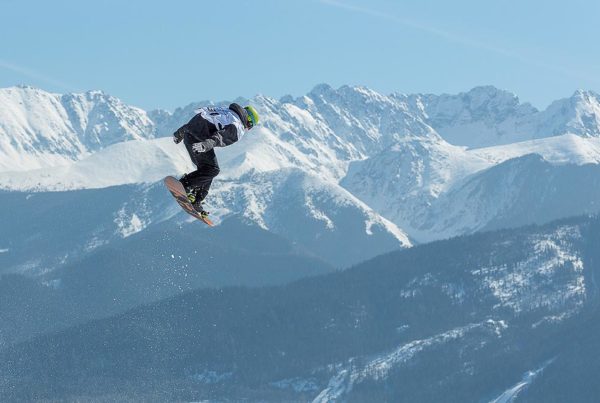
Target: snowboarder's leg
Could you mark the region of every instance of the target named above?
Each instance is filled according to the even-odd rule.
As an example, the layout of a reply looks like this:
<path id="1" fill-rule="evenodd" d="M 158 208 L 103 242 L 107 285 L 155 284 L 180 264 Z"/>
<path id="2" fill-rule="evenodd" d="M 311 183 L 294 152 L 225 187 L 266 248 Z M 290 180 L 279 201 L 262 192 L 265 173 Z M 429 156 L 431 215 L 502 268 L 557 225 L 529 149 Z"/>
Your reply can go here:
<path id="1" fill-rule="evenodd" d="M 220 170 L 214 149 L 204 153 L 194 153 L 191 148 L 191 144 L 186 144 L 186 148 L 198 170 L 185 175 L 180 179 L 187 191 L 193 195 L 194 200 L 190 200 L 199 211 L 201 207 L 200 203 L 205 199 L 209 191 L 213 178 L 219 174 Z"/>

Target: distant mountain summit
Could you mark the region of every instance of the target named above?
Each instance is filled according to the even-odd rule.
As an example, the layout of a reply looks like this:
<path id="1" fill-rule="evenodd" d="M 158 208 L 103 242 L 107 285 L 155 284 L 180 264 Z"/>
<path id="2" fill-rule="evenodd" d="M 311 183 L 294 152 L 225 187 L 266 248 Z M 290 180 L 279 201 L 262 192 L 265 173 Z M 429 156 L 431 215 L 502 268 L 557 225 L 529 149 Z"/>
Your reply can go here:
<path id="1" fill-rule="evenodd" d="M 107 146 L 127 140 L 154 138 L 154 124 L 143 110 L 126 105 L 118 99 L 99 91 L 89 91 L 85 93 L 60 95 L 27 86 L 0 89 L 0 171 L 19 171 L 68 164 Z"/>
<path id="2" fill-rule="evenodd" d="M 468 92 L 455 95 L 393 95 L 396 99 L 424 116 L 424 120 L 451 144 L 467 146 L 471 148 L 494 146 L 561 135 L 569 133 L 585 137 L 598 137 L 600 125 L 600 96 L 594 92 L 578 90 L 569 98 L 556 101 L 543 111 L 539 111 L 528 103 L 521 103 L 515 94 L 489 86 L 475 87 Z"/>
<path id="3" fill-rule="evenodd" d="M 537 137 L 552 136 L 559 135 L 565 133 L 570 133 L 585 137 L 600 137 L 600 95 L 594 92 L 590 91 L 577 90 L 569 99 L 563 99 L 553 102 L 545 111 L 541 112 L 538 120 L 537 133 Z"/>
<path id="4" fill-rule="evenodd" d="M 539 112 L 529 104 L 522 104 L 515 94 L 490 86 L 472 88 L 469 92 L 453 95 L 395 95 L 396 99 L 411 106 L 423 114 L 425 120 L 451 144 L 472 147 L 490 146 L 532 139 L 534 135 L 530 119 Z"/>

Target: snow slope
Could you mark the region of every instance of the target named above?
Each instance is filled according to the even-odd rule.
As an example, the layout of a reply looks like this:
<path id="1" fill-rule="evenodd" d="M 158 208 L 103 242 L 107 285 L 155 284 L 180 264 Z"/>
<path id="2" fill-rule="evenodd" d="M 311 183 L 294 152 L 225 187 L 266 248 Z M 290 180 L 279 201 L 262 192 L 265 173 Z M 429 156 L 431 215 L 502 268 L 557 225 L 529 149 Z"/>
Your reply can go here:
<path id="1" fill-rule="evenodd" d="M 168 175 L 178 174 L 191 170 L 193 166 L 190 161 L 185 148 L 176 146 L 169 138 L 150 140 L 135 140 L 118 143 L 86 156 L 77 161 L 68 164 L 25 171 L 0 172 L 0 182 L 3 188 L 8 190 L 51 191 L 86 189 L 94 189 L 127 184 L 156 182 Z"/>

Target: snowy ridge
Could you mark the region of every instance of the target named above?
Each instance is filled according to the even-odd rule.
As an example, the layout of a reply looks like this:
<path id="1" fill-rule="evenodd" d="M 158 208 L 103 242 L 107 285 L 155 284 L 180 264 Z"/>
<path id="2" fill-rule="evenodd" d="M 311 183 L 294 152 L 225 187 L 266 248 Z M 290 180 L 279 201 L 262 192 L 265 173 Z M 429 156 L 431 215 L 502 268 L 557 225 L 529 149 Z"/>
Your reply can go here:
<path id="1" fill-rule="evenodd" d="M 529 104 L 521 104 L 519 100 L 514 94 L 489 86 L 475 88 L 468 92 L 455 95 L 404 95 L 396 94 L 395 98 L 421 112 L 425 117 L 426 121 L 448 141 L 452 144 L 468 146 L 473 148 L 501 144 L 506 144 L 529 139 L 534 137 L 535 129 L 533 118 L 539 112 Z"/>
<path id="2" fill-rule="evenodd" d="M 539 111 L 529 104 L 520 102 L 515 94 L 490 86 L 474 88 L 468 92 L 455 95 L 408 95 L 396 94 L 392 96 L 416 114 L 421 113 L 424 120 L 448 141 L 453 144 L 476 148 L 507 144 L 571 133 L 584 137 L 598 137 L 600 133 L 600 95 L 590 91 L 577 90 L 571 97 L 555 101 L 545 111 Z"/>
<path id="3" fill-rule="evenodd" d="M 583 137 L 596 137 L 600 136 L 600 95 L 591 91 L 577 90 L 570 98 L 558 100 L 552 103 L 545 111 L 541 112 L 538 121 L 538 130 L 537 137 L 558 135 L 565 133 L 573 133 Z"/>

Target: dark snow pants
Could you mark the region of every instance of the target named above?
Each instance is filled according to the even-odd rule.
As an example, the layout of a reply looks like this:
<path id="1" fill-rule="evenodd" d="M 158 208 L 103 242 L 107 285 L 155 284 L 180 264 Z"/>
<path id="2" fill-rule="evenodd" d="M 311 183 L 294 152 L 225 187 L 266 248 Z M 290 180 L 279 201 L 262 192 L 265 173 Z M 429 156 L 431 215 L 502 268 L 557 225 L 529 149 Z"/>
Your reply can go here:
<path id="1" fill-rule="evenodd" d="M 187 174 L 181 180 L 187 190 L 194 189 L 197 200 L 204 200 L 208 193 L 214 177 L 215 177 L 219 174 L 220 170 L 214 148 L 204 153 L 195 153 L 192 149 L 192 144 L 196 141 L 187 134 L 184 139 L 184 143 L 192 161 L 196 165 L 197 170 Z"/>

